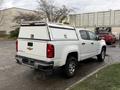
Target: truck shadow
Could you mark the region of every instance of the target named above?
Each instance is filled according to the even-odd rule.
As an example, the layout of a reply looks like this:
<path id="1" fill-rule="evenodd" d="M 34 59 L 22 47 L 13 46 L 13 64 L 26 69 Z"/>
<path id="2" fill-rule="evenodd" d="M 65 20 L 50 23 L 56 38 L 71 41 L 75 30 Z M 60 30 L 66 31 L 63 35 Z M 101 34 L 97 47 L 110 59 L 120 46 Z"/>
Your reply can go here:
<path id="1" fill-rule="evenodd" d="M 26 84 L 27 83 L 26 89 L 27 88 L 31 88 L 29 87 L 36 88 L 36 90 L 57 90 L 55 89 L 59 90 L 63 90 L 71 85 L 81 79 L 95 70 L 100 67 L 104 65 L 106 63 L 102 62 L 100 62 L 102 63 L 98 62 L 96 58 L 91 58 L 80 62 L 79 61 L 78 69 L 77 67 L 76 75 L 72 78 L 69 79 L 65 78 L 63 73 L 61 69 L 54 71 L 54 73 L 52 74 L 45 74 L 44 72 L 33 70 L 26 71 L 26 75 L 25 73 L 24 76 L 23 75 L 22 80 L 24 80 L 27 82 L 22 81 L 22 84 Z"/>
<path id="2" fill-rule="evenodd" d="M 80 77 L 84 76 L 93 71 L 105 64 L 104 62 L 98 62 L 96 58 L 90 58 L 79 62 L 76 72 L 76 76 L 75 77 L 79 76 Z M 42 80 L 40 79 L 44 80 L 49 79 L 60 78 L 64 78 L 65 79 L 64 73 L 62 69 L 63 68 L 58 68 L 60 69 L 57 69 L 52 72 L 44 72 L 37 70 L 32 70 L 32 72 L 34 75 L 32 76 L 38 76 L 35 78 Z"/>
<path id="3" fill-rule="evenodd" d="M 32 70 L 27 76 L 27 77 L 30 81 L 31 79 L 34 87 L 34 84 L 36 88 L 36 86 L 40 87 L 45 90 L 47 86 L 47 88 L 52 88 L 53 88 L 53 87 L 58 89 L 63 90 L 75 82 L 79 80 L 85 76 L 89 74 L 98 68 L 104 65 L 104 62 L 101 63 L 96 60 L 98 59 L 92 58 L 79 62 L 79 67 L 78 65 L 77 71 L 75 77 L 68 79 L 65 78 L 63 73 L 61 69 L 54 71 L 54 73 L 52 74 L 47 74 L 47 75 L 44 73 L 40 71 L 38 71 Z"/>

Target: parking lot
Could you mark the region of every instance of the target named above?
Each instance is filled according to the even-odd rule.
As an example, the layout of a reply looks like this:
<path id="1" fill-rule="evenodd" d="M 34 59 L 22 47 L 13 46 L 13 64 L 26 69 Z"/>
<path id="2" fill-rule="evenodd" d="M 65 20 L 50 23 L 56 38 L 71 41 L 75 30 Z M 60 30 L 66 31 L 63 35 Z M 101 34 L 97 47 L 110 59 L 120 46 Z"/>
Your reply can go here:
<path id="1" fill-rule="evenodd" d="M 117 45 L 117 47 L 108 46 L 107 49 L 107 55 L 105 61 L 106 62 L 99 63 L 101 62 L 97 62 L 96 58 L 93 58 L 80 62 L 79 67 L 77 71 L 76 76 L 70 79 L 66 79 L 63 74 L 61 70 L 58 70 L 54 72 L 55 73 L 51 75 L 47 74 L 42 73 L 44 72 L 36 71 L 28 67 L 19 65 L 16 62 L 14 57 L 15 55 L 15 41 L 0 41 L 0 90 L 63 90 L 71 85 L 85 76 L 89 74 L 100 67 L 104 66 L 105 65 L 114 63 L 119 62 L 120 58 L 120 49 Z"/>

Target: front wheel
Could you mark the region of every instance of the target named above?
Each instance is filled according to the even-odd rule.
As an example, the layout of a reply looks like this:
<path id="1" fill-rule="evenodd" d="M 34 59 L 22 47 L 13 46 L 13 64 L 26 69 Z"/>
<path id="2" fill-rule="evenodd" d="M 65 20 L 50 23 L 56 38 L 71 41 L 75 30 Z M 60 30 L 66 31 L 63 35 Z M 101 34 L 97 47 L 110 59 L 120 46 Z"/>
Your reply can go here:
<path id="1" fill-rule="evenodd" d="M 64 71 L 66 76 L 69 78 L 74 76 L 75 74 L 77 63 L 77 59 L 75 57 L 69 56 L 71 57 L 68 57 L 67 61 L 64 67 Z"/>
<path id="2" fill-rule="evenodd" d="M 103 62 L 105 58 L 106 52 L 105 48 L 104 47 L 101 51 L 101 52 L 98 56 L 97 54 L 97 58 L 99 62 Z"/>

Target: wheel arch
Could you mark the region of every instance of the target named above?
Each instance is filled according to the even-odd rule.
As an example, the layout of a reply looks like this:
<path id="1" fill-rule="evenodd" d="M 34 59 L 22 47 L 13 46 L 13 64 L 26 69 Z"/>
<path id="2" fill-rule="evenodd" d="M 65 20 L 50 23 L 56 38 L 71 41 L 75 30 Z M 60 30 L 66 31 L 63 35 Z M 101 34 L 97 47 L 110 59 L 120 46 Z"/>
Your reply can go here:
<path id="1" fill-rule="evenodd" d="M 75 57 L 77 60 L 78 63 L 78 52 L 76 51 L 74 51 L 67 54 L 65 65 L 66 63 L 68 58 L 71 56 Z"/>
<path id="2" fill-rule="evenodd" d="M 104 50 L 105 48 L 105 53 L 107 49 L 106 45 L 102 45 L 104 46 L 101 46 L 98 52 L 98 54 L 100 54 L 103 48 Z"/>
<path id="3" fill-rule="evenodd" d="M 100 50 L 105 49 L 105 53 L 107 48 L 105 45 L 101 47 L 103 48 Z"/>
<path id="4" fill-rule="evenodd" d="M 60 64 L 62 65 L 60 66 L 64 66 L 66 63 L 66 61 L 68 57 L 69 56 L 73 55 L 74 56 L 77 58 L 78 61 L 80 57 L 79 56 L 80 53 L 79 48 L 77 45 L 73 45 L 65 47 L 63 51 L 62 52 L 62 56 L 61 60 L 62 60 Z"/>

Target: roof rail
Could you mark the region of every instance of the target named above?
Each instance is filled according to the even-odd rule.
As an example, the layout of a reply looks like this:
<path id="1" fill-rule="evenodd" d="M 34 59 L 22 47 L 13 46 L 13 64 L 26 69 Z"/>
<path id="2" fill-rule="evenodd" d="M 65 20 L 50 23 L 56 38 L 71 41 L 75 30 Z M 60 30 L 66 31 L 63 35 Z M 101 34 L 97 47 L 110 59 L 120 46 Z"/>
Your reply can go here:
<path id="1" fill-rule="evenodd" d="M 43 25 L 44 24 L 45 26 L 46 22 L 38 21 L 23 21 L 22 23 L 21 21 L 21 26 L 26 26 L 30 25 L 30 26 Z"/>

